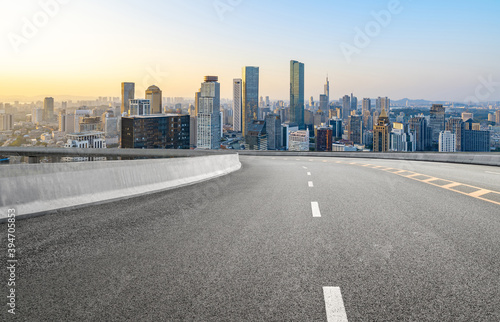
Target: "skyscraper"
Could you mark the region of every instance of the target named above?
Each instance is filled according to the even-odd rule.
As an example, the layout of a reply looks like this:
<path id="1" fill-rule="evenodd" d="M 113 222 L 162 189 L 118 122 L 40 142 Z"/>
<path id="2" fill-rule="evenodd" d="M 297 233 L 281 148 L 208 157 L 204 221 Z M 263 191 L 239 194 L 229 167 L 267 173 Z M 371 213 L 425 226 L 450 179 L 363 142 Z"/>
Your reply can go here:
<path id="1" fill-rule="evenodd" d="M 456 144 L 456 151 L 462 151 L 461 143 L 462 139 L 463 121 L 461 118 L 455 117 L 450 117 L 447 121 L 446 123 L 445 130 L 455 134 Z"/>
<path id="2" fill-rule="evenodd" d="M 245 137 L 248 131 L 248 125 L 252 123 L 252 121 L 258 119 L 259 90 L 259 67 L 245 66 L 247 67 L 243 67 L 243 82 L 242 86 L 243 90 L 242 101 L 243 104 L 242 109 L 242 132 Z"/>
<path id="3" fill-rule="evenodd" d="M 221 128 L 220 124 L 221 120 L 220 111 L 220 86 L 217 76 L 205 76 L 205 82 L 201 84 L 201 91 L 199 101 L 199 107 L 197 119 L 197 148 L 204 149 L 220 149 L 221 132 Z"/>
<path id="4" fill-rule="evenodd" d="M 301 130 L 305 129 L 304 116 L 304 64 L 297 61 L 291 60 L 290 63 L 290 121 L 297 124 Z"/>
<path id="5" fill-rule="evenodd" d="M 348 119 L 348 139 L 351 141 L 355 144 L 363 144 L 362 140 L 363 136 L 362 125 L 362 117 L 358 115 L 350 115 Z"/>
<path id="6" fill-rule="evenodd" d="M 429 124 L 432 130 L 432 144 L 437 145 L 439 140 L 440 132 L 444 131 L 445 129 L 445 108 L 440 104 L 433 104 L 430 110 L 430 124 Z"/>
<path id="7" fill-rule="evenodd" d="M 52 121 L 54 117 L 54 98 L 50 97 L 46 97 L 44 100 L 44 106 L 43 117 L 44 121 Z"/>
<path id="8" fill-rule="evenodd" d="M 328 106 L 328 96 L 326 95 L 320 95 L 320 108 L 323 112 L 327 111 L 329 107 Z"/>
<path id="9" fill-rule="evenodd" d="M 157 86 L 153 85 L 146 90 L 145 97 L 146 99 L 150 100 L 151 104 L 151 114 L 160 114 L 163 112 L 162 109 L 162 92 Z"/>
<path id="10" fill-rule="evenodd" d="M 363 98 L 362 107 L 362 111 L 363 115 L 364 115 L 366 111 L 371 112 L 371 99 L 367 98 Z"/>
<path id="11" fill-rule="evenodd" d="M 456 152 L 456 135 L 453 133 L 449 131 L 441 131 L 439 134 L 439 140 L 438 138 L 439 144 L 439 152 Z"/>
<path id="12" fill-rule="evenodd" d="M 383 108 L 384 109 L 385 109 L 387 113 L 390 111 L 390 99 L 387 97 L 378 97 L 376 103 L 376 109 L 380 114 Z"/>
<path id="13" fill-rule="evenodd" d="M 415 133 L 416 139 L 416 151 L 425 151 L 430 149 L 432 130 L 427 126 L 427 122 L 424 116 L 418 116 L 410 119 L 409 122 L 409 129 Z"/>
<path id="14" fill-rule="evenodd" d="M 268 114 L 266 117 L 266 127 L 268 150 L 278 150 L 282 149 L 282 124 L 280 116 L 275 114 Z"/>
<path id="15" fill-rule="evenodd" d="M 325 85 L 324 86 L 324 95 L 328 96 L 327 97 L 327 101 L 329 105 L 330 97 L 330 85 L 328 76 L 327 76 Z"/>
<path id="16" fill-rule="evenodd" d="M 123 81 L 121 90 L 122 94 L 121 113 L 121 114 L 126 113 L 130 110 L 130 108 L 129 104 L 130 100 L 135 98 L 135 83 L 124 82 Z"/>
<path id="17" fill-rule="evenodd" d="M 332 150 L 332 143 L 333 145 L 332 139 L 333 135 L 332 134 L 332 128 L 328 127 L 322 127 L 317 129 L 316 140 L 316 151 L 319 152 L 327 151 L 331 152 Z"/>
<path id="18" fill-rule="evenodd" d="M 347 123 L 348 119 L 348 118 L 350 115 L 351 102 L 350 97 L 349 95 L 345 95 L 343 98 L 342 109 L 342 118 L 344 121 L 344 123 Z"/>
<path id="19" fill-rule="evenodd" d="M 389 151 L 390 143 L 390 136 L 391 128 L 389 119 L 385 109 L 382 109 L 382 112 L 379 117 L 377 123 L 374 127 L 373 134 L 373 152 L 385 152 Z"/>
<path id="20" fill-rule="evenodd" d="M 357 109 L 358 102 L 357 97 L 353 96 L 353 93 L 351 93 L 351 104 L 350 111 L 356 111 Z"/>
<path id="21" fill-rule="evenodd" d="M 242 79 L 233 79 L 233 131 L 240 132 L 242 131 Z"/>
<path id="22" fill-rule="evenodd" d="M 497 110 L 495 113 L 495 118 L 496 126 L 500 126 L 500 110 Z"/>

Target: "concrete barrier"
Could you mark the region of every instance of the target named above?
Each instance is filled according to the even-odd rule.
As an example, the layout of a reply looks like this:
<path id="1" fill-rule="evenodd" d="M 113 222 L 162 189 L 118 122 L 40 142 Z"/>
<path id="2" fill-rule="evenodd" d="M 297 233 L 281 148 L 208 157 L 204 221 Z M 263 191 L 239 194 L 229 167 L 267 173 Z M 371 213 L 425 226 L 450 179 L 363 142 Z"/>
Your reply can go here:
<path id="1" fill-rule="evenodd" d="M 185 158 L 145 160 L 42 164 L 27 164 L 11 165 L 0 167 L 0 222 L 5 222 L 8 209 L 14 208 L 16 212 L 16 218 L 25 218 L 52 212 L 56 210 L 80 207 L 86 205 L 106 202 L 161 191 L 199 182 L 228 174 L 241 168 L 238 154 Z"/>

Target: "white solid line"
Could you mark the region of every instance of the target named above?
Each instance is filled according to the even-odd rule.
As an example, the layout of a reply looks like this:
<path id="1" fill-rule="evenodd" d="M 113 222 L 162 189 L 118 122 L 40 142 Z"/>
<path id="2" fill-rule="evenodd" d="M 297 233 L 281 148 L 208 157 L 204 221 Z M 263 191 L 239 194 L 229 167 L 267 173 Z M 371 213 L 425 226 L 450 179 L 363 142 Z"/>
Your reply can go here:
<path id="1" fill-rule="evenodd" d="M 311 176 L 311 172 L 307 172 L 307 175 L 310 176 Z"/>
<path id="2" fill-rule="evenodd" d="M 486 171 L 486 173 L 500 175 L 500 173 L 494 172 Z"/>
<path id="3" fill-rule="evenodd" d="M 317 202 L 311 202 L 312 211 L 313 215 L 313 217 L 321 217 L 321 215 L 319 207 L 319 203 Z"/>
<path id="4" fill-rule="evenodd" d="M 325 305 L 327 316 L 327 321 L 330 322 L 348 322 L 348 321 L 343 301 L 340 289 L 339 287 L 323 287 Z"/>
<path id="5" fill-rule="evenodd" d="M 313 183 L 314 182 L 310 181 L 308 182 L 308 186 L 312 188 L 313 187 L 314 187 Z"/>

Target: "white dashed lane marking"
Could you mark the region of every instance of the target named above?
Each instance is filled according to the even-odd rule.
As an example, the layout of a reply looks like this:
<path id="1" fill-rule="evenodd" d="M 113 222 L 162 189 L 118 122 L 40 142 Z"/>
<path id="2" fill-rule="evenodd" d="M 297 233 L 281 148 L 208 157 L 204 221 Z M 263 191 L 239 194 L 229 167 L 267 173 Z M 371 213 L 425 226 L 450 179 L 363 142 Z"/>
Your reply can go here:
<path id="1" fill-rule="evenodd" d="M 339 287 L 323 287 L 324 298 L 325 302 L 325 306 L 327 317 L 327 322 L 348 322 L 347 316 L 344 305 L 340 289 Z"/>
<path id="2" fill-rule="evenodd" d="M 308 186 L 312 188 L 313 187 L 314 187 L 313 183 L 314 182 L 310 181 L 308 182 Z"/>
<path id="3" fill-rule="evenodd" d="M 321 217 L 321 215 L 319 207 L 319 203 L 317 202 L 311 202 L 311 205 L 313 217 Z"/>

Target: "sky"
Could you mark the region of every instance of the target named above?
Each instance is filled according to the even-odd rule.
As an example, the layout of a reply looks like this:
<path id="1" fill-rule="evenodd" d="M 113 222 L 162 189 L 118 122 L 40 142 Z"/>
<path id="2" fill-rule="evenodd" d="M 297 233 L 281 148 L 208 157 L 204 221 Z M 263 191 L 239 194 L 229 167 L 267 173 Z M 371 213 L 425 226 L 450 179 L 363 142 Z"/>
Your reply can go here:
<path id="1" fill-rule="evenodd" d="M 331 100 L 352 93 L 360 98 L 386 96 L 394 100 L 405 98 L 453 101 L 465 101 L 475 97 L 479 101 L 500 100 L 500 44 L 498 40 L 500 0 L 453 1 L 407 0 L 327 0 L 323 1 L 269 0 L 62 0 L 14 1 L 0 0 L 0 95 L 51 96 L 65 95 L 86 96 L 120 96 L 120 82 L 136 82 L 136 97 L 143 97 L 145 88 L 154 84 L 163 89 L 163 97 L 193 97 L 205 75 L 219 75 L 222 98 L 232 97 L 231 79 L 241 77 L 242 66 L 260 66 L 260 95 L 276 99 L 289 99 L 290 59 L 305 63 L 305 96 L 319 100 L 327 74 L 330 80 Z"/>

